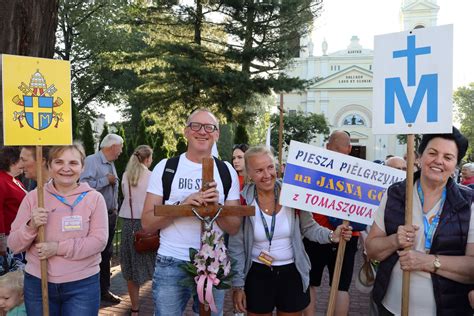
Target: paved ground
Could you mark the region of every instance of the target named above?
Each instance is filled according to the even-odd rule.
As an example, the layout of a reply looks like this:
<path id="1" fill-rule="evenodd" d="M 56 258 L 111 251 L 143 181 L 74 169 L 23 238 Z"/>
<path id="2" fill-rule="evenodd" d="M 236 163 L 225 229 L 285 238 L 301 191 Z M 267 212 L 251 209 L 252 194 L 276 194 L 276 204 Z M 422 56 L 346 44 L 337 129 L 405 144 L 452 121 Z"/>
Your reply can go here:
<path id="1" fill-rule="evenodd" d="M 122 297 L 123 301 L 117 305 L 103 305 L 100 310 L 100 315 L 129 315 L 130 302 L 128 297 L 126 283 L 121 275 L 120 266 L 117 266 L 112 269 L 112 283 L 111 288 L 112 292 Z M 360 292 L 355 288 L 354 280 L 361 265 L 361 258 L 358 252 L 357 257 L 355 271 L 352 284 L 349 292 L 351 296 L 350 312 L 349 313 L 350 316 L 356 316 L 369 315 L 369 299 L 367 295 Z M 140 305 L 140 315 L 144 316 L 153 315 L 153 303 L 151 291 L 151 280 L 143 286 L 140 291 L 141 304 Z M 318 292 L 321 295 L 319 296 L 316 316 L 326 315 L 326 309 L 329 296 L 328 276 L 325 272 L 323 285 Z M 231 295 L 230 290 L 226 295 L 224 310 L 224 315 L 229 316 L 233 315 L 232 309 Z M 190 301 L 184 316 L 192 316 L 191 303 Z"/>

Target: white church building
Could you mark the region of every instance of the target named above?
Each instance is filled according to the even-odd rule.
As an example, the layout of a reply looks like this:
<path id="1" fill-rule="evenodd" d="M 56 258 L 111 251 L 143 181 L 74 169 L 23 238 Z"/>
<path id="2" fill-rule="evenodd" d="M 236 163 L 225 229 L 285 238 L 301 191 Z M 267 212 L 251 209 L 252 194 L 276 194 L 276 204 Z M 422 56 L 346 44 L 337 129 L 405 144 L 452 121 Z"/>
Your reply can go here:
<path id="1" fill-rule="evenodd" d="M 322 56 L 313 56 L 314 45 L 309 37 L 300 40 L 301 47 L 299 56 L 286 71 L 287 75 L 310 80 L 320 78 L 317 82 L 312 85 L 304 92 L 284 94 L 283 99 L 284 108 L 290 115 L 298 111 L 324 114 L 331 130 L 347 130 L 351 135 L 352 155 L 372 161 L 376 159 L 383 160 L 389 154 L 403 156 L 406 150 L 406 145 L 400 145 L 395 135 L 376 135 L 372 134 L 373 105 L 372 100 L 373 75 L 372 70 L 373 50 L 362 47 L 357 36 L 353 35 L 347 48 L 328 53 L 328 44 L 325 39 L 322 44 Z M 437 25 L 437 15 L 439 8 L 435 0 L 402 0 L 400 12 L 400 22 L 402 30 L 410 30 L 416 28 L 433 26 Z M 324 145 L 324 137 L 318 136 L 313 142 L 320 147 Z"/>

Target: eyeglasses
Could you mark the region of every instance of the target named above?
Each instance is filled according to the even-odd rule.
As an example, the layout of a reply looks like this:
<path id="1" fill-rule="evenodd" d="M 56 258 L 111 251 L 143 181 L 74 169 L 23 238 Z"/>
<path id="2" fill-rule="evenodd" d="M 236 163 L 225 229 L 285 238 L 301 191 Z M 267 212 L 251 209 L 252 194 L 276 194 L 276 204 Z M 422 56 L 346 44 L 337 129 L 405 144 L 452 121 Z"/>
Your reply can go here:
<path id="1" fill-rule="evenodd" d="M 204 126 L 204 131 L 208 133 L 211 133 L 219 129 L 216 126 L 212 124 L 204 124 L 197 122 L 191 122 L 186 126 L 188 127 L 193 131 L 197 132 L 200 131 Z"/>

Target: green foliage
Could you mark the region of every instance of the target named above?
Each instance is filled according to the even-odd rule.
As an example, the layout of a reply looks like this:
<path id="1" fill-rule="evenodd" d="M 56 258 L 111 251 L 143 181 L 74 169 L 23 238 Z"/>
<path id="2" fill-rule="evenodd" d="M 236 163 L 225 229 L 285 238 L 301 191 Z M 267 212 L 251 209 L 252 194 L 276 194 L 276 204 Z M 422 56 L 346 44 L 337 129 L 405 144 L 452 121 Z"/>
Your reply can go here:
<path id="1" fill-rule="evenodd" d="M 80 138 L 80 134 L 79 123 L 78 111 L 76 107 L 74 106 L 72 106 L 71 120 L 72 122 L 72 129 L 73 139 L 77 139 Z"/>
<path id="2" fill-rule="evenodd" d="M 288 147 L 291 140 L 293 140 L 305 143 L 309 143 L 319 134 L 327 136 L 329 133 L 329 127 L 323 114 L 298 112 L 295 114 L 290 114 L 284 113 L 283 124 L 283 147 L 284 149 Z M 278 151 L 278 138 L 279 120 L 280 122 L 279 114 L 274 114 L 271 118 L 272 129 L 271 132 L 271 144 L 275 151 Z"/>
<path id="3" fill-rule="evenodd" d="M 95 153 L 95 144 L 93 132 L 92 127 L 90 120 L 87 119 L 85 122 L 81 140 L 82 140 L 84 148 L 86 155 L 90 155 Z"/>
<path id="4" fill-rule="evenodd" d="M 457 106 L 457 116 L 461 124 L 460 129 L 463 135 L 467 137 L 470 145 L 466 157 L 467 161 L 474 161 L 474 119 L 474 82 L 467 86 L 458 88 L 455 92 L 453 98 L 454 102 Z"/>
<path id="5" fill-rule="evenodd" d="M 124 142 L 122 152 L 118 158 L 114 163 L 117 173 L 118 176 L 121 177 L 125 171 L 130 155 L 130 150 L 133 152 L 134 148 L 129 149 L 127 142 L 125 131 L 122 125 L 121 124 L 118 128 L 117 135 L 121 136 L 124 140 Z"/>
<path id="6" fill-rule="evenodd" d="M 103 129 L 99 138 L 99 143 L 98 141 L 99 146 L 101 144 L 103 139 L 109 134 L 109 130 L 108 123 L 104 121 L 103 128 Z"/>
<path id="7" fill-rule="evenodd" d="M 273 91 L 290 91 L 304 88 L 309 82 L 295 78 L 289 78 L 281 74 L 281 70 L 288 66 L 297 48 L 293 45 L 302 36 L 309 33 L 314 18 L 321 7 L 321 0 L 288 0 L 270 4 L 253 1 L 237 1 L 233 0 L 211 1 L 196 0 L 193 4 L 183 2 L 172 7 L 169 1 L 157 1 L 155 6 L 142 6 L 142 2 L 133 2 L 122 17 L 123 23 L 115 27 L 129 33 L 124 36 L 137 41 L 136 49 L 131 44 L 120 51 L 112 50 L 101 55 L 113 70 L 125 72 L 131 70 L 140 84 L 127 96 L 130 105 L 126 107 L 127 113 L 136 118 L 145 108 L 165 137 L 165 145 L 169 150 L 176 147 L 175 130 L 191 111 L 199 107 L 206 107 L 212 110 L 220 119 L 224 118 L 235 121 L 244 121 L 255 116 L 256 111 L 250 111 L 248 104 L 255 94 L 270 95 Z M 214 19 L 216 13 L 225 19 Z"/>
<path id="8" fill-rule="evenodd" d="M 220 134 L 219 139 L 217 143 L 217 146 L 219 154 L 221 160 L 223 160 L 231 162 L 232 160 L 232 145 L 233 147 L 232 139 L 233 139 L 232 135 L 232 131 L 231 124 L 223 124 L 225 125 L 220 125 Z"/>
<path id="9" fill-rule="evenodd" d="M 147 134 L 146 127 L 146 123 L 144 119 L 142 119 L 139 124 L 137 129 L 136 132 L 135 145 L 134 147 L 136 147 L 140 145 L 151 145 L 151 143 L 149 143 L 149 135 Z"/>
<path id="10" fill-rule="evenodd" d="M 122 103 L 129 96 L 128 92 L 138 86 L 136 76 L 132 71 L 115 70 L 103 61 L 103 53 L 109 51 L 121 51 L 131 46 L 139 48 L 139 44 L 134 38 L 139 37 L 139 34 L 128 34 L 127 31 L 116 27 L 117 23 L 121 19 L 121 14 L 128 6 L 128 2 L 123 0 L 95 1 L 69 0 L 58 0 L 58 25 L 56 33 L 55 57 L 61 59 L 70 61 L 71 65 L 72 107 L 78 112 L 76 123 L 79 129 L 83 128 L 85 118 L 92 119 L 96 114 L 91 104 L 101 105 Z"/>
<path id="11" fill-rule="evenodd" d="M 244 125 L 241 124 L 237 124 L 235 133 L 234 138 L 234 144 L 248 144 L 249 142 L 249 136 Z"/>
<path id="12" fill-rule="evenodd" d="M 167 158 L 167 151 L 165 147 L 163 146 L 164 142 L 164 137 L 162 132 L 158 131 L 154 136 L 155 140 L 153 148 L 153 166 L 163 159 Z"/>
<path id="13" fill-rule="evenodd" d="M 175 156 L 179 155 L 185 152 L 186 152 L 187 148 L 187 144 L 186 140 L 182 137 L 180 137 L 177 144 L 176 149 L 176 151 Z"/>
<path id="14" fill-rule="evenodd" d="M 415 134 L 414 141 L 415 148 L 413 149 L 417 150 L 419 145 L 421 141 L 422 135 L 420 134 Z M 399 134 L 401 135 L 397 135 L 398 142 L 401 144 L 407 144 L 407 135 L 405 134 Z"/>

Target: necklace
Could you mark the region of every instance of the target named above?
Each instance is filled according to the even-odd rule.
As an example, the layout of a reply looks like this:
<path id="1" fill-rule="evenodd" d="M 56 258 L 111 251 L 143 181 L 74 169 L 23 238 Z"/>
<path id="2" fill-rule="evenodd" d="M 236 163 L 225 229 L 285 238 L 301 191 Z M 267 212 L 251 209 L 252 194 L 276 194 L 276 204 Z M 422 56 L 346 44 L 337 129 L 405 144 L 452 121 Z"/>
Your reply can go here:
<path id="1" fill-rule="evenodd" d="M 275 184 L 274 193 L 274 198 L 272 199 L 273 205 L 273 210 L 270 210 L 266 208 L 263 208 L 262 205 L 261 201 L 259 201 L 258 194 L 256 187 L 255 188 L 254 194 L 255 194 L 256 201 L 260 209 L 261 210 L 266 214 L 271 215 L 276 212 L 276 208 L 277 210 L 279 192 L 278 188 Z"/>

